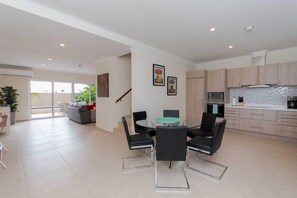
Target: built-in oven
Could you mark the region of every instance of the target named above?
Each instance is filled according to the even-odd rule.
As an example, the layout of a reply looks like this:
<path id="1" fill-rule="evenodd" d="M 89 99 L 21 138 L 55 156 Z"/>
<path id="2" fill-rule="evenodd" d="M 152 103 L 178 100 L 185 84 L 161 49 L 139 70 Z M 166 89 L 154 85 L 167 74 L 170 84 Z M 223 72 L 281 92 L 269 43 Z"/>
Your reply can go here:
<path id="1" fill-rule="evenodd" d="M 214 114 L 218 117 L 224 117 L 224 104 L 218 103 L 207 103 L 207 112 L 210 113 Z"/>
<path id="2" fill-rule="evenodd" d="M 208 113 L 216 114 L 218 118 L 219 117 L 224 117 L 224 92 L 208 92 L 207 110 Z"/>

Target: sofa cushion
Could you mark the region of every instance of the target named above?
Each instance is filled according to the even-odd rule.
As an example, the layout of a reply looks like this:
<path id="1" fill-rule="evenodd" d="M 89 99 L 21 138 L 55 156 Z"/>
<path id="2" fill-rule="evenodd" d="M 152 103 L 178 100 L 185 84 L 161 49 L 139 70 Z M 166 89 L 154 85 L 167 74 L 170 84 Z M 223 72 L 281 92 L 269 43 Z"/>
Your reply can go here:
<path id="1" fill-rule="evenodd" d="M 90 110 L 94 108 L 95 107 L 91 104 L 92 105 L 87 104 L 86 106 L 88 110 Z"/>
<path id="2" fill-rule="evenodd" d="M 79 108 L 79 112 L 85 112 L 89 110 L 87 108 L 86 105 L 83 105 Z"/>

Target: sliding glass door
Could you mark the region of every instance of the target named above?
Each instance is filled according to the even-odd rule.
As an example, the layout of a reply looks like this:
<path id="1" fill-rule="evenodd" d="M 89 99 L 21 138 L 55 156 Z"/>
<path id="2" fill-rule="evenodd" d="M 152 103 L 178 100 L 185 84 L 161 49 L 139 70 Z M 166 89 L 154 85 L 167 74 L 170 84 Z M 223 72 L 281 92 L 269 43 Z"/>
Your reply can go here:
<path id="1" fill-rule="evenodd" d="M 53 116 L 52 111 L 52 82 L 40 81 L 31 81 L 31 87 L 30 85 L 31 91 L 30 95 L 31 97 L 31 118 L 42 118 L 51 117 Z"/>
<path id="2" fill-rule="evenodd" d="M 83 101 L 86 103 L 90 103 L 95 102 L 96 96 L 96 89 L 95 85 L 92 85 L 77 83 L 53 82 L 45 81 L 31 81 L 31 119 L 40 118 L 55 117 L 59 116 L 63 116 L 67 115 L 67 107 L 70 102 L 77 101 Z"/>
<path id="3" fill-rule="evenodd" d="M 69 104 L 72 100 L 72 83 L 65 83 L 59 82 L 55 82 L 53 83 L 54 87 L 54 96 L 53 94 L 54 102 L 54 116 L 65 116 L 66 114 L 66 109 Z"/>

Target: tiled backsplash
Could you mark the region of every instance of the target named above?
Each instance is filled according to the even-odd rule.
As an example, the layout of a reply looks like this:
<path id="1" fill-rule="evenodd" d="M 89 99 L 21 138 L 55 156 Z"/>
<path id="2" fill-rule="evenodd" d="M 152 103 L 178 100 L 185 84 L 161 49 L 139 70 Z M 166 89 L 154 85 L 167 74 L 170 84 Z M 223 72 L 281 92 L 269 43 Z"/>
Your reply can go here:
<path id="1" fill-rule="evenodd" d="M 244 103 L 247 104 L 259 104 L 280 105 L 287 105 L 287 96 L 297 96 L 297 86 L 270 86 L 272 87 L 264 88 L 249 88 L 245 87 L 239 88 L 231 88 L 230 91 L 230 102 L 234 96 L 238 101 L 238 96 L 243 96 L 244 98 Z"/>

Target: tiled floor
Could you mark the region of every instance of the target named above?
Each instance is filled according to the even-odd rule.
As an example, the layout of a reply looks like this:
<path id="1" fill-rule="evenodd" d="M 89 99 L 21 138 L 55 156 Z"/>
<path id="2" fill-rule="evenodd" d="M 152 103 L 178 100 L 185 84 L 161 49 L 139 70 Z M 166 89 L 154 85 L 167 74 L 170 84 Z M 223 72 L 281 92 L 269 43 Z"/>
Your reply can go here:
<path id="1" fill-rule="evenodd" d="M 241 198 L 264 197 L 276 198 L 283 197 L 290 198 L 297 197 L 297 144 L 288 142 L 241 134 L 234 131 L 227 130 L 220 150 L 211 159 L 229 166 L 227 173 L 221 182 L 214 181 L 186 170 L 191 189 L 188 193 L 172 193 L 156 192 L 154 186 L 154 169 L 129 173 L 122 173 L 121 166 L 121 157 L 135 154 L 128 149 L 125 137 L 121 135 L 109 133 L 96 128 L 94 124 L 81 125 L 70 121 L 66 118 L 57 118 L 22 122 L 11 127 L 11 132 L 0 135 L 0 140 L 9 150 L 4 156 L 4 162 L 7 166 L 6 171 L 0 166 L 0 198 L 20 198 L 24 197 L 49 198 L 77 198 L 110 197 L 114 198 L 121 197 L 139 197 L 143 198 L 150 197 L 198 197 L 203 198 L 212 197 Z"/>

